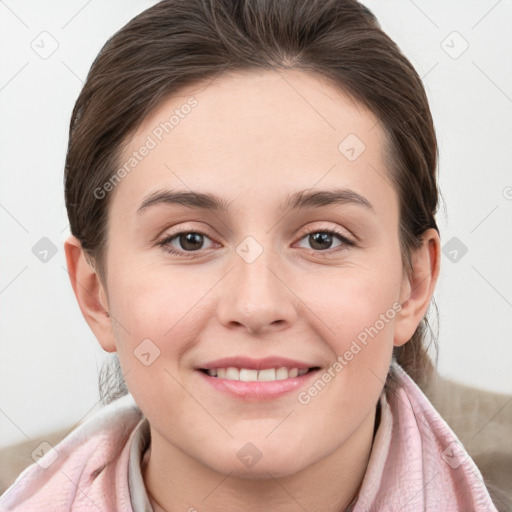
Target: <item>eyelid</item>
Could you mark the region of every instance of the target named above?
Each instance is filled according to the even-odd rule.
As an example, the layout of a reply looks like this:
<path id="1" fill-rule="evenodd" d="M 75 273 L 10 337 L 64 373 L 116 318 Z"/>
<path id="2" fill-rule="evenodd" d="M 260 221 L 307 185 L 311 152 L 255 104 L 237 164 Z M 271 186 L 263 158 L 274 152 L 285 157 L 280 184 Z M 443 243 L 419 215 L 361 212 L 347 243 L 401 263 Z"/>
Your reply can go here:
<path id="1" fill-rule="evenodd" d="M 347 243 L 355 244 L 356 237 L 352 233 L 346 229 L 342 231 L 339 227 L 327 226 L 322 226 L 314 225 L 313 227 L 305 228 L 301 233 L 299 239 L 302 239 L 303 237 L 313 233 L 322 232 L 328 232 L 334 234 L 342 239 Z"/>
<path id="2" fill-rule="evenodd" d="M 164 230 L 162 235 L 158 235 L 153 239 L 153 243 L 159 244 L 163 241 L 181 234 L 193 232 L 199 234 L 212 238 L 214 238 L 209 234 L 210 228 L 196 227 L 185 222 L 177 225 L 177 227 L 169 227 Z"/>

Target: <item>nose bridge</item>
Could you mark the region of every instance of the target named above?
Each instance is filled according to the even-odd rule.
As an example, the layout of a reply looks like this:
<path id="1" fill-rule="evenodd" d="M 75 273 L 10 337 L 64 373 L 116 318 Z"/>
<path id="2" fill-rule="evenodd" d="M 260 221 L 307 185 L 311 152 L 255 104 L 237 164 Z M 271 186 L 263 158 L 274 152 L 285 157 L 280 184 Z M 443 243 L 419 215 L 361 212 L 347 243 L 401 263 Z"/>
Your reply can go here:
<path id="1" fill-rule="evenodd" d="M 241 324 L 253 333 L 268 328 L 274 328 L 292 322 L 295 314 L 295 310 L 292 299 L 293 295 L 285 284 L 285 275 L 280 275 L 282 267 L 279 254 L 274 251 L 271 237 L 267 237 L 265 245 L 249 235 L 236 247 L 233 261 L 234 267 L 230 277 L 230 284 L 228 292 L 222 299 L 219 308 L 221 320 L 225 325 L 232 324 Z"/>

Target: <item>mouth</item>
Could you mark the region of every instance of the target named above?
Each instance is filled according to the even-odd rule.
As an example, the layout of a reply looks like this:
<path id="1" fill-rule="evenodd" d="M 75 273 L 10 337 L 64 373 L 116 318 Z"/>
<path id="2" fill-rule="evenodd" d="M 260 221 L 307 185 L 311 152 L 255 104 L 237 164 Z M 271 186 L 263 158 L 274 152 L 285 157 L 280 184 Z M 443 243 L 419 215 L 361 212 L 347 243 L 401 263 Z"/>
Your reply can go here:
<path id="1" fill-rule="evenodd" d="M 290 393 L 304 386 L 322 367 L 280 357 L 269 357 L 262 359 L 254 359 L 242 356 L 220 359 L 207 363 L 196 369 L 202 380 L 214 390 L 232 398 L 248 401 L 257 401 L 274 399 Z"/>

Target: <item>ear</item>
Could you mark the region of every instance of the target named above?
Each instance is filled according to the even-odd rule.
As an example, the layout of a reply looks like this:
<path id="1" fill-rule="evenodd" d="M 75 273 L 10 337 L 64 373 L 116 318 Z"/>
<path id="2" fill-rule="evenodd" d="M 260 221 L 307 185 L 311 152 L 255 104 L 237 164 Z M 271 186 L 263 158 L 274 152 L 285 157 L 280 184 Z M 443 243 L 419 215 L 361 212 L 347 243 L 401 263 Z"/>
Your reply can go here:
<path id="1" fill-rule="evenodd" d="M 112 321 L 110 316 L 106 291 L 96 271 L 91 265 L 87 259 L 81 244 L 74 236 L 70 236 L 66 241 L 64 245 L 69 277 L 82 314 L 104 350 L 108 352 L 112 352 L 116 351 L 115 338 L 112 327 Z"/>
<path id="2" fill-rule="evenodd" d="M 412 268 L 409 273 L 404 272 L 400 295 L 400 301 L 402 308 L 396 317 L 395 325 L 394 346 L 401 346 L 411 339 L 419 324 L 425 315 L 429 305 L 439 276 L 441 255 L 440 240 L 438 232 L 432 228 L 426 231 L 422 237 L 422 245 L 411 254 L 411 260 Z"/>

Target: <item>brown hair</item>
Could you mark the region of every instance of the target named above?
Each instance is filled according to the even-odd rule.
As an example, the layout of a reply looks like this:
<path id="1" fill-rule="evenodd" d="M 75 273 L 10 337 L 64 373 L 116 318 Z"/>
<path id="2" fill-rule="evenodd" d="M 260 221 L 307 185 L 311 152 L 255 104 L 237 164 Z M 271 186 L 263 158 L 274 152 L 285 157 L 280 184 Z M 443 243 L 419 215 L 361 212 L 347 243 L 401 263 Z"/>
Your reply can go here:
<path id="1" fill-rule="evenodd" d="M 101 278 L 105 278 L 104 258 L 107 247 L 107 221 L 110 193 L 100 199 L 95 192 L 111 179 L 118 167 L 123 147 L 148 114 L 165 99 L 185 86 L 215 78 L 219 74 L 232 71 L 296 69 L 321 75 L 371 110 L 380 121 L 389 143 L 389 176 L 394 183 L 400 199 L 400 240 L 404 267 L 410 270 L 410 253 L 421 244 L 421 236 L 429 227 L 438 230 L 435 219 L 438 203 L 438 193 L 436 176 L 438 149 L 431 113 L 421 80 L 413 67 L 394 42 L 382 31 L 376 18 L 364 5 L 352 0 L 163 0 L 138 15 L 108 40 L 94 61 L 72 113 L 65 167 L 65 197 L 71 230 L 95 265 Z M 394 349 L 393 356 L 421 387 L 426 384 L 434 368 L 423 342 L 430 324 L 424 317 L 410 341 Z M 117 391 L 102 390 L 107 401 L 115 397 Z M 121 373 L 118 394 L 126 393 Z M 394 379 L 391 370 L 386 385 L 393 386 Z M 108 377 L 108 367 L 99 378 L 104 382 Z M 114 371 L 119 379 L 120 366 L 116 361 Z"/>

